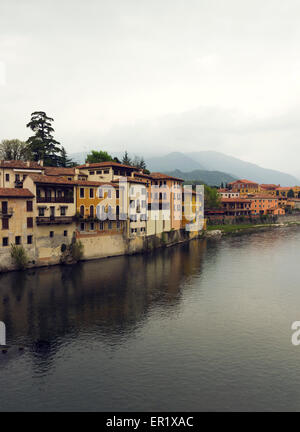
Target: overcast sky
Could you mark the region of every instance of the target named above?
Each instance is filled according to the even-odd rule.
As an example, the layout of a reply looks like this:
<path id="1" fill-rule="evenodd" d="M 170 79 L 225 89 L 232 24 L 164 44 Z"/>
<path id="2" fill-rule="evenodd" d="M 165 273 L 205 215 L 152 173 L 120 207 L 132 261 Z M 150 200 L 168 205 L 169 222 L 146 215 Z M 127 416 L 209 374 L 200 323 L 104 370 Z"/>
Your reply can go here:
<path id="1" fill-rule="evenodd" d="M 70 153 L 94 147 L 118 152 L 127 148 L 130 152 L 149 153 L 174 151 L 217 150 L 272 168 L 298 173 L 300 129 L 300 0 L 49 0 L 0 0 L 0 138 L 28 138 L 29 132 L 25 126 L 33 110 L 44 110 L 55 119 L 56 138 L 62 142 Z"/>

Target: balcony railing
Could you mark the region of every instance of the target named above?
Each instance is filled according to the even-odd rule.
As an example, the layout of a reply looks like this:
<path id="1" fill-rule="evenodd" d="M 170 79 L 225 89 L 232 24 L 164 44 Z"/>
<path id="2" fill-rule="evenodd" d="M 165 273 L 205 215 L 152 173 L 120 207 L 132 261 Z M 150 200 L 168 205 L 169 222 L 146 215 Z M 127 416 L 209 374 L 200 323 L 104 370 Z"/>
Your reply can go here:
<path id="1" fill-rule="evenodd" d="M 69 197 L 56 197 L 38 196 L 37 199 L 37 203 L 74 203 L 74 198 L 73 196 Z"/>
<path id="2" fill-rule="evenodd" d="M 8 208 L 7 210 L 3 212 L 4 211 L 0 210 L 0 218 L 10 218 L 13 214 L 14 212 L 12 208 Z"/>
<path id="3" fill-rule="evenodd" d="M 63 224 L 69 224 L 73 222 L 74 218 L 71 216 L 57 216 L 43 217 L 40 216 L 36 217 L 36 224 L 39 225 L 44 225 Z"/>

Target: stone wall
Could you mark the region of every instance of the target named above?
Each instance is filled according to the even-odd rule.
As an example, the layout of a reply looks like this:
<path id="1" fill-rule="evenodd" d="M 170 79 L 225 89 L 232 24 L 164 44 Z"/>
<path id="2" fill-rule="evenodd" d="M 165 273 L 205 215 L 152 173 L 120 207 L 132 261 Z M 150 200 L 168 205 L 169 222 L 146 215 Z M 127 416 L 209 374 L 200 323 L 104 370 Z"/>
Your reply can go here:
<path id="1" fill-rule="evenodd" d="M 298 222 L 300 222 L 300 211 L 299 214 L 290 214 L 282 215 L 278 216 L 277 222 L 280 223 Z"/>
<path id="2" fill-rule="evenodd" d="M 97 259 L 120 255 L 127 255 L 150 252 L 158 248 L 170 246 L 179 243 L 191 240 L 200 236 L 198 232 L 189 232 L 181 229 L 179 230 L 173 230 L 155 235 L 134 237 L 128 239 L 123 233 L 117 233 L 109 235 L 89 235 L 77 237 L 83 245 L 83 260 Z M 70 245 L 71 241 L 70 236 L 64 238 L 63 233 L 50 239 L 48 235 L 42 236 L 30 247 L 25 247 L 30 261 L 27 267 L 38 267 L 59 264 L 61 261 L 62 252 L 61 248 L 62 244 Z M 16 269 L 10 256 L 10 247 L 4 250 L 0 251 L 0 272 L 10 271 Z"/>

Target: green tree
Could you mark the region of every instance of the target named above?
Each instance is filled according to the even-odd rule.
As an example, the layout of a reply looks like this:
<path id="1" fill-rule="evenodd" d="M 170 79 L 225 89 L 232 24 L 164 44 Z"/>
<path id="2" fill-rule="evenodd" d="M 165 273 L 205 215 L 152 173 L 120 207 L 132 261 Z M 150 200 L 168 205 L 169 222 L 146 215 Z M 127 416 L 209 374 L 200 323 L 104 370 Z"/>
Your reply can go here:
<path id="1" fill-rule="evenodd" d="M 86 163 L 97 163 L 102 162 L 113 161 L 113 158 L 105 151 L 97 151 L 93 150 L 88 154 L 86 159 Z"/>
<path id="2" fill-rule="evenodd" d="M 134 161 L 133 159 L 132 165 L 138 168 L 139 169 L 143 170 L 147 170 L 146 164 L 144 158 L 142 157 L 135 156 Z"/>
<path id="3" fill-rule="evenodd" d="M 128 153 L 126 150 L 122 159 L 122 162 L 123 164 L 131 166 L 132 164 L 132 162 L 128 155 Z"/>
<path id="4" fill-rule="evenodd" d="M 30 128 L 35 134 L 27 139 L 27 143 L 30 151 L 32 155 L 32 159 L 35 161 L 43 160 L 45 166 L 61 166 L 61 155 L 62 147 L 60 143 L 53 138 L 53 134 L 54 130 L 52 126 L 53 118 L 47 116 L 45 112 L 41 111 L 36 111 L 31 114 L 31 120 L 26 126 Z"/>
<path id="5" fill-rule="evenodd" d="M 294 198 L 294 193 L 293 189 L 290 189 L 287 194 L 287 198 Z"/>
<path id="6" fill-rule="evenodd" d="M 26 160 L 31 159 L 31 155 L 28 146 L 25 142 L 21 141 L 18 139 L 13 139 L 9 140 L 5 139 L 7 140 L 2 140 L 0 144 L 0 159 L 5 160 Z"/>
<path id="7" fill-rule="evenodd" d="M 69 158 L 66 151 L 64 147 L 62 147 L 61 153 L 61 157 L 60 166 L 65 167 L 72 167 L 76 166 L 76 163 Z"/>
<path id="8" fill-rule="evenodd" d="M 221 206 L 221 199 L 217 189 L 216 188 L 212 188 L 206 185 L 204 185 L 204 204 L 206 209 L 219 209 Z"/>

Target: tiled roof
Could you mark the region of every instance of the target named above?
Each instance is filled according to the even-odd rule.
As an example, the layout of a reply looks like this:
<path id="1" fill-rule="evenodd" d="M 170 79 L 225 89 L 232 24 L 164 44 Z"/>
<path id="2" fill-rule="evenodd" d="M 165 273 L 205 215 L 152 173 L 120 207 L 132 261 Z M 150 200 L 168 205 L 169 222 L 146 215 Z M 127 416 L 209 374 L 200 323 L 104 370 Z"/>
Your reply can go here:
<path id="1" fill-rule="evenodd" d="M 33 198 L 34 196 L 34 194 L 27 189 L 19 188 L 0 188 L 0 197 L 6 197 L 25 198 Z"/>
<path id="2" fill-rule="evenodd" d="M 275 200 L 275 199 L 277 200 L 278 198 L 274 196 L 270 195 L 255 194 L 255 195 L 248 196 L 248 199 L 262 199 Z"/>
<path id="3" fill-rule="evenodd" d="M 67 180 L 61 177 L 60 177 L 41 175 L 30 174 L 29 177 L 36 183 L 48 184 L 52 184 L 76 186 L 97 186 L 112 185 L 112 183 L 110 182 L 88 181 L 89 180 Z"/>
<path id="4" fill-rule="evenodd" d="M 79 165 L 77 168 L 81 169 L 85 169 L 107 167 L 116 167 L 129 169 L 134 170 L 138 170 L 138 168 L 133 166 L 126 165 L 112 161 L 106 161 L 108 162 L 90 163 L 91 164 L 87 163 L 82 165 Z"/>
<path id="5" fill-rule="evenodd" d="M 280 185 L 270 184 L 260 184 L 260 187 L 264 189 L 275 189 L 279 187 L 280 187 Z"/>
<path id="6" fill-rule="evenodd" d="M 75 168 L 56 167 L 45 167 L 45 174 L 48 175 L 54 175 L 52 176 L 59 175 L 70 175 L 74 176 L 75 174 Z"/>
<path id="7" fill-rule="evenodd" d="M 29 177 L 36 183 L 41 183 L 56 184 L 75 185 L 76 183 L 76 181 L 72 180 L 67 180 L 61 177 L 51 176 L 43 175 L 29 174 Z"/>
<path id="8" fill-rule="evenodd" d="M 293 189 L 293 187 L 277 187 L 276 190 L 281 191 L 290 191 L 288 190 Z"/>
<path id="9" fill-rule="evenodd" d="M 156 172 L 152 172 L 151 175 L 154 179 L 167 179 L 172 180 L 179 181 L 183 182 L 184 180 L 180 178 L 175 177 L 167 175 L 167 174 Z"/>
<path id="10" fill-rule="evenodd" d="M 239 183 L 244 184 L 248 184 L 259 185 L 257 184 L 259 183 L 255 182 L 249 180 L 243 179 L 239 179 L 241 180 L 238 180 L 228 183 L 232 185 L 235 184 Z"/>
<path id="11" fill-rule="evenodd" d="M 8 160 L 0 160 L 0 168 L 9 168 L 28 169 L 38 169 L 42 170 L 45 168 L 36 162 L 30 161 Z"/>
<path id="12" fill-rule="evenodd" d="M 237 203 L 241 202 L 245 203 L 249 203 L 251 202 L 250 199 L 244 198 L 240 197 L 242 198 L 222 198 L 221 200 L 222 204 L 224 201 L 225 203 L 228 202 L 237 202 Z"/>

